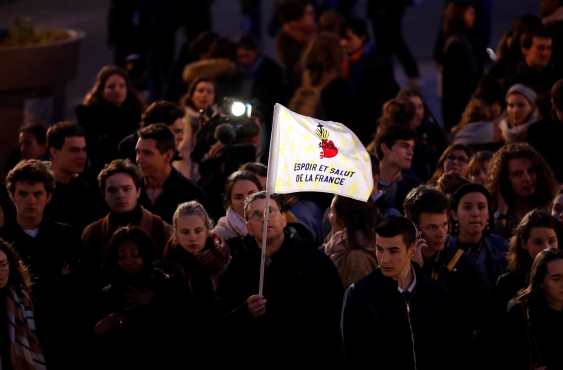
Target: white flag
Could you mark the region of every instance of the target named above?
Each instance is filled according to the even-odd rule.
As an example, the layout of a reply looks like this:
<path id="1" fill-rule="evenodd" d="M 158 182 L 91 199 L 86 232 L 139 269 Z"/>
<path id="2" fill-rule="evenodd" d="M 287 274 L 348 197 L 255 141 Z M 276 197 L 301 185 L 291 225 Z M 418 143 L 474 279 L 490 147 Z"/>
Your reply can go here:
<path id="1" fill-rule="evenodd" d="M 298 114 L 279 104 L 275 104 L 268 168 L 268 173 L 266 190 L 271 193 L 288 193 L 309 191 L 333 193 L 363 201 L 367 201 L 372 191 L 373 181 L 370 158 L 368 153 L 355 134 L 341 123 L 320 120 Z"/>

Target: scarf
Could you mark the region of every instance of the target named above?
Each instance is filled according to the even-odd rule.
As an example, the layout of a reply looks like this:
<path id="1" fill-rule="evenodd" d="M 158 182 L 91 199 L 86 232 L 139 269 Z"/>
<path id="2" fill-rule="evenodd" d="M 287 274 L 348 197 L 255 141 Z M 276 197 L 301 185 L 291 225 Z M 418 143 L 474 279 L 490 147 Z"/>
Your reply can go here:
<path id="1" fill-rule="evenodd" d="M 10 353 L 12 368 L 20 370 L 45 370 L 46 368 L 44 357 L 37 337 L 34 317 L 31 305 L 31 300 L 25 292 L 21 293 L 10 287 L 6 300 L 6 308 L 8 323 L 8 332 L 10 344 Z"/>
<path id="2" fill-rule="evenodd" d="M 213 232 L 220 236 L 225 240 L 227 240 L 236 237 L 243 237 L 247 235 L 248 231 L 246 227 L 246 222 L 243 217 L 242 217 L 229 207 L 226 212 L 226 216 L 220 218 Z"/>
<path id="3" fill-rule="evenodd" d="M 526 141 L 528 129 L 531 124 L 535 122 L 539 119 L 539 114 L 537 108 L 530 116 L 527 122 L 521 125 L 513 127 L 510 126 L 506 118 L 502 119 L 499 124 L 499 127 L 502 133 L 502 135 L 506 143 L 519 142 Z"/>

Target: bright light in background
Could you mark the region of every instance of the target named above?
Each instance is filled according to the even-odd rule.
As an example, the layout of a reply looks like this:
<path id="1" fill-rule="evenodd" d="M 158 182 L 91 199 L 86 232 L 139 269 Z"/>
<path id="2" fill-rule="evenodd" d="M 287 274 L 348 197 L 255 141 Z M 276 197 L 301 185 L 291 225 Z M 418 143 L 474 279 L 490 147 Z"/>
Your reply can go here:
<path id="1" fill-rule="evenodd" d="M 231 108 L 231 112 L 233 116 L 237 117 L 241 117 L 246 112 L 246 108 L 245 104 L 239 101 L 236 101 L 232 103 Z"/>

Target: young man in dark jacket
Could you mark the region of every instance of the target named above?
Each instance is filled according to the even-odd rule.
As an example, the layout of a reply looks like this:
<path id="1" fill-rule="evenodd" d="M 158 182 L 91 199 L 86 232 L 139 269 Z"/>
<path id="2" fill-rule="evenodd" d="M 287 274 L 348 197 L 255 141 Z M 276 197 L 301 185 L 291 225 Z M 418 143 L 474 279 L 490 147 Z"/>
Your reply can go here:
<path id="1" fill-rule="evenodd" d="M 70 338 L 75 338 L 74 325 L 77 315 L 74 304 L 72 275 L 78 259 L 80 244 L 79 234 L 70 225 L 59 223 L 45 217 L 44 210 L 53 195 L 55 180 L 49 170 L 41 161 L 32 159 L 20 162 L 8 174 L 6 180 L 9 195 L 16 208 L 16 220 L 7 220 L 0 234 L 3 239 L 12 244 L 30 271 L 33 285 L 33 297 L 38 335 L 44 350 L 48 366 L 59 369 L 76 368 L 72 363 L 76 358 L 76 348 Z"/>
<path id="2" fill-rule="evenodd" d="M 364 368 L 366 363 L 382 369 L 447 369 L 456 368 L 448 361 L 453 354 L 449 344 L 457 341 L 448 330 L 456 324 L 449 319 L 449 307 L 448 298 L 444 290 L 421 272 L 420 267 L 410 262 L 415 252 L 416 230 L 412 222 L 401 216 L 388 216 L 376 229 L 376 253 L 380 266 L 366 277 L 348 288 L 345 296 L 342 319 L 342 332 L 344 340 L 346 361 L 349 368 Z"/>

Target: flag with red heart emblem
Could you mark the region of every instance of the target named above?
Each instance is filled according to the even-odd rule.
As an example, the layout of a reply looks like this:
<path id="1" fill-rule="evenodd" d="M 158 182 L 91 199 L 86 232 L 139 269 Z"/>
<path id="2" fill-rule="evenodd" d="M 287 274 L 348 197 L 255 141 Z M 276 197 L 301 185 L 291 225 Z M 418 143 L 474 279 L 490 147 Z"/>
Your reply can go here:
<path id="1" fill-rule="evenodd" d="M 341 123 L 320 120 L 293 112 L 280 104 L 275 104 L 268 167 L 268 174 L 266 190 L 271 193 L 288 193 L 309 191 L 333 193 L 363 201 L 369 199 L 373 186 L 373 181 L 370 157 L 364 146 L 353 132 Z"/>

